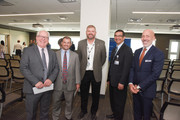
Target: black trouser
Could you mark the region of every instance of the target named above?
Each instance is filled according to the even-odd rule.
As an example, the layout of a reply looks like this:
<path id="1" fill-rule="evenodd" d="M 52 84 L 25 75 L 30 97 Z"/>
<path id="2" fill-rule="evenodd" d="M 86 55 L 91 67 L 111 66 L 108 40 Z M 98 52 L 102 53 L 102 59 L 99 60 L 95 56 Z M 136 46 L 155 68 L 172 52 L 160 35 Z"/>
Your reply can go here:
<path id="1" fill-rule="evenodd" d="M 87 113 L 87 108 L 88 100 L 89 92 L 90 84 L 91 82 L 92 90 L 92 101 L 91 110 L 91 114 L 96 114 L 96 113 L 98 109 L 99 102 L 100 92 L 101 82 L 96 82 L 94 76 L 93 71 L 86 71 L 86 72 L 82 81 L 81 82 L 80 92 L 81 94 L 81 110 L 83 113 Z"/>
<path id="2" fill-rule="evenodd" d="M 16 55 L 19 55 L 21 58 L 21 50 L 19 49 L 16 50 Z"/>
<path id="3" fill-rule="evenodd" d="M 127 91 L 127 87 L 125 86 L 123 90 L 118 90 L 118 88 L 116 87 L 114 87 L 110 85 L 109 87 L 110 95 L 110 102 L 112 111 L 114 115 L 115 120 L 123 120 L 124 110 L 125 105 L 126 101 Z"/>

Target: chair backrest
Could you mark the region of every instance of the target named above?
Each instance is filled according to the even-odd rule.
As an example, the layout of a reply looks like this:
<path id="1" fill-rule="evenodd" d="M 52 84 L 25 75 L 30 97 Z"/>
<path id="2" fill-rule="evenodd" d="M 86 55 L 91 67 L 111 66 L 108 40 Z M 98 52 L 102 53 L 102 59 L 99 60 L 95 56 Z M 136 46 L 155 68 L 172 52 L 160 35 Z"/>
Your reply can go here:
<path id="1" fill-rule="evenodd" d="M 161 72 L 160 76 L 158 77 L 161 79 L 166 79 L 167 78 L 168 70 L 169 69 L 163 69 Z"/>
<path id="2" fill-rule="evenodd" d="M 4 58 L 7 60 L 11 59 L 11 58 L 10 54 L 4 54 Z"/>
<path id="3" fill-rule="evenodd" d="M 171 80 L 172 79 L 176 79 L 180 80 L 180 70 L 173 70 L 171 74 L 170 75 Z"/>
<path id="4" fill-rule="evenodd" d="M 0 66 L 0 77 L 8 77 L 9 75 L 9 69 L 8 71 L 7 67 L 3 66 Z"/>
<path id="5" fill-rule="evenodd" d="M 13 78 L 18 79 L 24 79 L 24 77 L 20 71 L 20 68 L 16 67 L 11 67 L 12 75 Z"/>
<path id="6" fill-rule="evenodd" d="M 172 70 L 180 70 L 180 65 L 173 65 L 172 68 Z"/>
<path id="7" fill-rule="evenodd" d="M 20 60 L 21 59 L 19 55 L 12 55 L 12 58 L 16 60 Z"/>
<path id="8" fill-rule="evenodd" d="M 175 103 L 165 102 L 163 105 L 163 106 L 160 111 L 160 120 L 179 120 L 180 118 L 180 104 Z"/>
<path id="9" fill-rule="evenodd" d="M 0 66 L 6 66 L 6 68 L 8 64 L 6 59 L 2 58 L 0 58 Z"/>
<path id="10" fill-rule="evenodd" d="M 178 95 L 180 98 L 180 80 L 172 80 L 169 85 L 168 88 L 168 93 Z"/>
<path id="11" fill-rule="evenodd" d="M 15 59 L 9 59 L 10 65 L 10 67 L 20 67 L 20 61 Z"/>

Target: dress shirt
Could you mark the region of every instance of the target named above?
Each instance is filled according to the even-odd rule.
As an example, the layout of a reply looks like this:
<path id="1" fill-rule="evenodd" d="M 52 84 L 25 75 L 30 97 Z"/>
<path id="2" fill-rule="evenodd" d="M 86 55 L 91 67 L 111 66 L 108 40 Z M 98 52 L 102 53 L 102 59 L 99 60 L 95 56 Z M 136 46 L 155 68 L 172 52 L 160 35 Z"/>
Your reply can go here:
<path id="1" fill-rule="evenodd" d="M 146 47 L 146 50 L 144 56 L 146 55 L 146 54 L 152 46 L 152 43 L 150 46 Z M 145 47 L 144 46 L 139 57 L 139 59 L 141 55 Z"/>
<path id="2" fill-rule="evenodd" d="M 117 48 L 115 55 L 116 55 L 119 50 L 124 43 L 123 41 L 122 43 L 116 46 Z"/>
<path id="3" fill-rule="evenodd" d="M 49 56 L 47 48 L 45 46 L 44 51 L 46 60 L 47 68 L 48 70 L 49 60 Z M 37 45 L 38 47 L 39 53 L 40 51 L 41 58 L 42 60 L 42 48 Z"/>
<path id="4" fill-rule="evenodd" d="M 93 70 L 93 63 L 94 59 L 95 45 L 95 39 L 94 42 L 91 44 L 90 45 L 87 40 L 87 62 L 86 70 Z"/>
<path id="5" fill-rule="evenodd" d="M 64 58 L 65 50 L 63 49 L 61 49 L 61 58 L 62 68 L 63 70 L 63 64 Z M 70 51 L 69 48 L 67 51 L 66 49 L 67 53 L 66 51 L 67 63 L 67 69 L 69 64 Z"/>
<path id="6" fill-rule="evenodd" d="M 14 47 L 13 51 L 17 50 L 18 48 L 18 50 L 22 50 L 22 45 L 20 43 L 16 43 L 14 46 Z"/>

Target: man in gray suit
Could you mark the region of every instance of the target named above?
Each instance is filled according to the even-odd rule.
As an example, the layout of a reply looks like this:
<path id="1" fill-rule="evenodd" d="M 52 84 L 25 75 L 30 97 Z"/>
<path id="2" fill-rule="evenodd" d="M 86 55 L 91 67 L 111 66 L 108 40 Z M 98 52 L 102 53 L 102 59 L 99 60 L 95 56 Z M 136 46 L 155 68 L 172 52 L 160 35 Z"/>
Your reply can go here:
<path id="1" fill-rule="evenodd" d="M 78 90 L 80 87 L 80 65 L 79 61 L 78 54 L 74 52 L 69 49 L 72 43 L 71 38 L 69 37 L 65 37 L 62 39 L 61 46 L 61 50 L 57 51 L 56 53 L 58 60 L 59 66 L 61 70 L 60 70 L 57 78 L 55 82 L 55 89 L 53 93 L 53 105 L 52 116 L 53 120 L 58 120 L 61 110 L 61 105 L 62 101 L 61 100 L 61 96 L 64 94 L 66 104 L 65 111 L 65 116 L 66 120 L 72 120 L 72 109 L 74 94 L 75 90 Z"/>
<path id="2" fill-rule="evenodd" d="M 91 118 L 92 120 L 96 119 L 96 113 L 98 109 L 99 101 L 100 91 L 102 76 L 102 67 L 105 62 L 106 58 L 106 53 L 105 42 L 96 38 L 95 39 L 96 34 L 96 30 L 95 26 L 91 25 L 89 25 L 86 30 L 87 39 L 85 39 L 79 42 L 78 48 L 78 52 L 81 65 L 80 64 L 81 76 L 81 80 L 82 78 L 80 90 L 81 92 L 81 111 L 78 117 L 80 119 L 84 117 L 84 116 L 87 112 L 88 97 L 89 93 L 90 83 L 92 86 L 92 97 L 91 114 Z"/>
<path id="3" fill-rule="evenodd" d="M 26 100 L 25 102 L 27 114 L 27 120 L 35 120 L 36 118 L 36 114 L 38 106 L 39 103 L 40 105 L 40 120 L 48 120 L 49 116 L 48 117 L 50 102 L 51 104 L 51 99 L 52 91 L 42 92 L 44 93 L 34 94 L 33 91 L 33 87 L 35 87 L 39 89 L 50 86 L 55 80 L 58 74 L 59 68 L 56 55 L 52 50 L 46 48 L 47 43 L 48 45 L 49 39 L 49 32 L 45 31 L 39 31 L 36 36 L 37 45 L 33 45 L 33 46 L 25 48 L 21 60 L 20 65 L 20 69 L 25 78 L 23 92 L 26 93 Z"/>

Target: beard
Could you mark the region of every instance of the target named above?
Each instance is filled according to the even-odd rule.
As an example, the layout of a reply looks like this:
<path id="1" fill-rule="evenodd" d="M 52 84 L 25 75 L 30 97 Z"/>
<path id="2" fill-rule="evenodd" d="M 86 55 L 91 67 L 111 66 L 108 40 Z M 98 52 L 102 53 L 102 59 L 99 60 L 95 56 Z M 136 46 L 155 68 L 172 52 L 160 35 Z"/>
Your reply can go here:
<path id="1" fill-rule="evenodd" d="M 90 40 L 92 40 L 96 37 L 94 35 L 90 34 L 88 36 L 87 34 L 87 38 Z"/>

